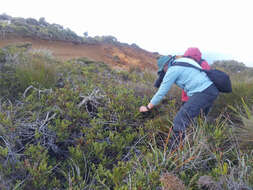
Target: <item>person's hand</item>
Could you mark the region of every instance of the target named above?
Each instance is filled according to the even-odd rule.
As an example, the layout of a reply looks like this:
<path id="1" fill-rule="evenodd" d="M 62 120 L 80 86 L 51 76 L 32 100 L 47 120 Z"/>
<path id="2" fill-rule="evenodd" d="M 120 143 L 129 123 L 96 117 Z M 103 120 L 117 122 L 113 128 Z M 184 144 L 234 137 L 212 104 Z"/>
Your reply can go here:
<path id="1" fill-rule="evenodd" d="M 147 112 L 151 110 L 154 106 L 152 103 L 150 103 L 146 106 L 141 106 L 139 109 L 140 112 Z"/>
<path id="2" fill-rule="evenodd" d="M 148 106 L 141 106 L 139 109 L 140 112 L 148 112 L 150 110 L 146 107 Z"/>

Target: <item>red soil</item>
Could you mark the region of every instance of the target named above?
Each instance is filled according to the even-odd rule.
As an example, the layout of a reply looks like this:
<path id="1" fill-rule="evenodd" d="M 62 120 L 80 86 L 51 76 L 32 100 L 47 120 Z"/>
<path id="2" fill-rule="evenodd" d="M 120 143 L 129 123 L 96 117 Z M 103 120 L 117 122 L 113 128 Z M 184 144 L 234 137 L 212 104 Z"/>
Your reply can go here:
<path id="1" fill-rule="evenodd" d="M 152 70 L 156 68 L 156 55 L 150 52 L 146 51 L 142 49 L 132 47 L 128 45 L 118 45 L 107 43 L 85 44 L 74 44 L 70 42 L 54 41 L 36 39 L 19 37 L 9 37 L 4 39 L 0 39 L 0 48 L 1 48 L 7 45 L 21 43 L 32 43 L 32 49 L 46 49 L 52 52 L 55 57 L 61 60 L 67 60 L 80 57 L 86 57 L 92 60 L 97 61 L 101 61 L 110 65 L 115 68 L 125 68 L 123 69 L 134 67 L 145 68 L 152 69 Z"/>

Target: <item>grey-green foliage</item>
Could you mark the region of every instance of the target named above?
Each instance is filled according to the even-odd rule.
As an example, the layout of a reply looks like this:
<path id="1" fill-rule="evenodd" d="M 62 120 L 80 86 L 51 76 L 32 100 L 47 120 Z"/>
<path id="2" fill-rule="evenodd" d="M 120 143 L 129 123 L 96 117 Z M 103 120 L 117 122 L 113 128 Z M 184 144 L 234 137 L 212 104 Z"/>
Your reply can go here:
<path id="1" fill-rule="evenodd" d="M 22 18 L 14 18 L 10 16 L 6 17 L 2 15 L 0 15 L 0 30 L 5 32 L 3 33 L 8 34 L 23 36 L 28 37 L 37 37 L 41 39 L 48 39 L 55 40 L 68 41 L 77 43 L 81 43 L 83 42 L 83 38 L 79 36 L 68 28 L 66 29 L 60 25 L 56 24 L 48 24 L 44 18 L 39 19 L 39 21 L 35 20 L 37 19 L 29 18 L 26 19 Z"/>
<path id="2" fill-rule="evenodd" d="M 88 33 L 85 33 L 85 37 L 78 36 L 75 32 L 68 28 L 64 28 L 64 27 L 58 24 L 51 24 L 46 21 L 45 18 L 40 18 L 38 22 L 36 19 L 31 18 L 27 18 L 27 19 L 17 17 L 13 17 L 6 15 L 2 14 L 4 15 L 0 15 L 0 33 L 2 38 L 5 38 L 7 34 L 8 35 L 15 35 L 27 37 L 36 37 L 42 39 L 49 40 L 53 40 L 66 41 L 76 43 L 96 43 L 100 42 L 111 43 L 119 43 L 115 37 L 110 35 L 106 36 L 97 36 L 93 38 L 92 37 L 88 37 Z"/>
<path id="3" fill-rule="evenodd" d="M 123 190 L 132 189 L 162 189 L 161 177 L 169 172 L 177 181 L 167 181 L 167 184 L 183 184 L 188 189 L 199 190 L 201 176 L 209 176 L 217 187 L 221 186 L 229 190 L 242 188 L 251 188 L 253 180 L 253 158 L 252 151 L 247 149 L 242 151 L 238 145 L 238 138 L 232 129 L 242 123 L 233 119 L 234 115 L 229 112 L 219 116 L 208 122 L 200 116 L 187 130 L 186 140 L 174 151 L 170 149 L 171 130 L 173 118 L 179 108 L 180 102 L 179 98 L 180 92 L 176 87 L 152 112 L 145 114 L 139 113 L 139 106 L 147 104 L 156 90 L 152 87 L 156 74 L 149 71 L 145 72 L 137 68 L 132 68 L 128 71 L 120 71 L 111 69 L 108 65 L 85 58 L 81 58 L 59 63 L 51 57 L 36 53 L 32 54 L 25 51 L 18 51 L 18 47 L 9 47 L 0 51 L 5 64 L 7 54 L 10 60 L 16 60 L 15 64 L 11 61 L 7 64 L 10 71 L 5 78 L 11 81 L 8 85 L 2 85 L 0 92 L 17 90 L 24 96 L 13 96 L 11 101 L 9 96 L 0 95 L 0 187 L 7 189 L 115 189 Z M 54 76 L 60 77 L 62 84 L 59 88 L 46 83 L 51 80 L 54 85 Z M 231 100 L 235 104 L 235 94 L 231 94 L 229 99 L 224 96 L 222 107 Z M 243 88 L 237 88 L 241 95 L 248 95 L 252 93 Z M 251 110 L 252 102 L 245 99 L 246 108 Z M 22 87 L 30 85 L 34 85 L 28 89 Z M 45 74 L 49 74 L 52 78 L 47 78 Z M 217 113 L 221 113 L 221 109 L 216 109 Z"/>
<path id="4" fill-rule="evenodd" d="M 233 60 L 227 60 L 225 61 L 215 61 L 212 65 L 212 67 L 216 67 L 225 69 L 226 72 L 236 73 L 244 71 L 251 68 L 246 67 L 244 63 Z"/>

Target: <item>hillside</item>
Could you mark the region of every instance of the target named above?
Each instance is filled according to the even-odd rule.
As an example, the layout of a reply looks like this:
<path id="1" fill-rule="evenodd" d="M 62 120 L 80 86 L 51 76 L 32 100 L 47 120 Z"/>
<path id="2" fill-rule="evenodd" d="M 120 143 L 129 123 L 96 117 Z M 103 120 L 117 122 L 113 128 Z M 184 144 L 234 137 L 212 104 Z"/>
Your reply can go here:
<path id="1" fill-rule="evenodd" d="M 253 186 L 253 98 L 253 71 L 238 62 L 230 61 L 217 62 L 212 65 L 229 73 L 232 81 L 233 92 L 226 94 L 221 92 L 207 118 L 200 115 L 186 130 L 185 138 L 181 139 L 177 147 L 173 142 L 173 120 L 182 104 L 180 98 L 181 90 L 174 86 L 159 104 L 148 112 L 140 113 L 138 108 L 142 105 L 147 105 L 157 90 L 152 86 L 157 75 L 152 69 L 156 65 L 151 60 L 155 61 L 156 54 L 145 51 L 137 46 L 120 43 L 113 36 L 106 36 L 91 38 L 86 36 L 80 37 L 58 25 L 51 25 L 42 20 L 12 18 L 4 15 L 0 25 L 1 37 L 0 60 L 0 189 L 7 190 L 19 189 L 26 190 L 140 190 L 251 190 Z M 140 70 L 139 67 L 151 69 Z"/>
<path id="2" fill-rule="evenodd" d="M 253 85 L 252 80 L 233 80 L 233 92 L 229 94 L 221 94 L 217 100 L 207 120 L 201 117 L 188 128 L 186 138 L 179 147 L 173 150 L 171 145 L 172 133 L 172 121 L 180 106 L 179 89 L 175 88 L 165 97 L 161 104 L 145 115 L 138 112 L 140 105 L 146 105 L 152 97 L 156 90 L 152 86 L 157 74 L 148 70 L 142 72 L 138 69 L 132 69 L 128 71 L 110 68 L 107 64 L 82 58 L 66 61 L 59 61 L 48 55 L 40 52 L 31 52 L 25 47 L 9 46 L 0 50 L 0 182 L 0 189 L 45 190 L 49 189 L 60 190 L 86 190 L 90 189 L 99 190 L 107 189 L 124 190 L 150 190 L 154 189 L 173 190 L 197 190 L 212 189 L 221 190 L 226 189 L 230 190 L 253 189 L 253 159 L 252 144 L 253 134 L 252 130 L 253 114 L 252 110 Z"/>
<path id="3" fill-rule="evenodd" d="M 6 15 L 0 15 L 0 48 L 1 48 L 7 45 L 19 43 L 32 43 L 31 49 L 35 49 L 51 51 L 54 56 L 62 60 L 67 60 L 80 57 L 86 57 L 92 60 L 104 62 L 114 67 L 127 68 L 132 67 L 136 67 L 152 69 L 156 67 L 155 61 L 156 61 L 157 54 L 146 51 L 134 44 L 130 45 L 118 42 L 116 38 L 111 36 L 105 36 L 92 38 L 87 36 L 83 37 L 77 36 L 74 32 L 69 29 L 65 29 L 61 26 L 57 24 L 49 24 L 42 18 L 38 21 L 32 18 L 26 19 L 20 18 L 16 18 Z"/>

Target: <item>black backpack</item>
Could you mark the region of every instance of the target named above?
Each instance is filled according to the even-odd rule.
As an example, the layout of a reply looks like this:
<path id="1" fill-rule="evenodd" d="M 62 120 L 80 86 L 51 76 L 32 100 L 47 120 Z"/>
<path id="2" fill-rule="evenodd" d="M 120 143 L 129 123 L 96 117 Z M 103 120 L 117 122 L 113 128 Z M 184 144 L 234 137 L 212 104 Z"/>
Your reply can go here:
<path id="1" fill-rule="evenodd" d="M 175 62 L 171 65 L 173 66 L 177 66 L 176 65 L 180 66 L 191 67 L 199 70 L 200 71 L 205 72 L 209 78 L 215 85 L 220 92 L 227 93 L 231 93 L 232 91 L 232 87 L 229 75 L 224 72 L 217 69 L 205 70 L 204 70 L 193 65 L 189 63 L 183 62 Z"/>

